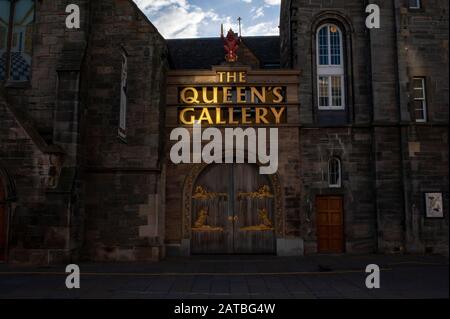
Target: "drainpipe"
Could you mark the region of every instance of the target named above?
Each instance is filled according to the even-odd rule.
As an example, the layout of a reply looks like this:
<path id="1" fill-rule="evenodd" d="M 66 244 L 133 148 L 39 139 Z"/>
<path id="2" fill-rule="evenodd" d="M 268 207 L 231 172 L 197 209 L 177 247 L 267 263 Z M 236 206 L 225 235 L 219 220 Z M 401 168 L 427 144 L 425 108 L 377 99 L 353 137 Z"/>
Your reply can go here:
<path id="1" fill-rule="evenodd" d="M 405 185 L 406 181 L 405 178 L 406 178 L 405 174 L 403 144 L 404 146 L 404 136 L 402 122 L 401 99 L 400 76 L 399 71 L 400 73 L 399 61 L 400 57 L 399 52 L 399 41 L 398 32 L 400 29 L 397 13 L 397 9 L 401 9 L 399 5 L 398 0 L 392 1 L 392 8 L 394 16 L 394 32 L 395 44 L 394 48 L 395 54 L 395 66 L 396 88 L 396 93 L 398 120 L 400 140 L 399 140 L 401 176 L 401 188 L 403 208 L 403 218 L 402 222 L 403 238 L 403 249 L 405 249 L 407 238 L 406 231 L 407 233 L 407 226 L 406 224 L 408 207 L 407 202 L 407 197 Z"/>

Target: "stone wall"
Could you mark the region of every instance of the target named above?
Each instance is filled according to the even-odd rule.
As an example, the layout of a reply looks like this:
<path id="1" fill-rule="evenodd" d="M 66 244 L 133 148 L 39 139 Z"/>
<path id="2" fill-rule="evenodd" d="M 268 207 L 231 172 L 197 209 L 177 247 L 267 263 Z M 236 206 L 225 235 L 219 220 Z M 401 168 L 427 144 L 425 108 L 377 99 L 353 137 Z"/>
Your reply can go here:
<path id="1" fill-rule="evenodd" d="M 156 260 L 165 254 L 161 247 L 164 236 L 163 229 L 157 223 L 163 223 L 163 200 L 161 172 L 163 129 L 166 61 L 167 51 L 164 40 L 142 12 L 130 1 L 117 1 L 96 1 L 91 6 L 92 14 L 91 29 L 83 74 L 86 93 L 86 106 L 83 116 L 83 143 L 85 150 L 83 155 L 86 204 L 86 237 L 84 247 L 85 257 L 91 260 Z M 127 55 L 128 65 L 128 94 L 126 119 L 127 135 L 125 140 L 118 137 L 122 51 Z"/>
<path id="2" fill-rule="evenodd" d="M 165 253 L 160 249 L 163 202 L 160 158 L 163 137 L 160 125 L 164 116 L 164 86 L 166 63 L 166 48 L 163 38 L 132 1 L 80 0 L 76 2 L 80 7 L 82 28 L 69 30 L 65 26 L 65 7 L 73 1 L 61 0 L 57 1 L 36 1 L 35 19 L 33 36 L 32 74 L 30 83 L 5 83 L 0 95 L 0 169 L 2 181 L 8 181 L 9 245 L 9 262 L 42 264 L 60 262 L 88 257 L 94 260 L 156 260 Z M 116 138 L 119 121 L 120 48 L 125 49 L 129 55 L 128 139 L 124 142 Z M 89 241 L 101 232 L 103 239 L 95 242 Z M 123 183 L 115 186 L 108 184 L 111 180 Z M 109 189 L 117 189 L 121 193 L 105 192 Z"/>
<path id="3" fill-rule="evenodd" d="M 448 132 L 449 98 L 448 48 L 449 34 L 448 22 L 449 4 L 444 1 L 433 1 L 423 2 L 423 8 L 419 10 L 408 9 L 404 2 L 396 0 L 395 4 L 399 73 L 399 98 L 401 109 L 402 122 L 408 123 L 402 130 L 403 156 L 403 169 L 405 178 L 406 248 L 414 252 L 442 253 L 448 255 L 448 191 L 449 187 L 448 168 Z M 412 78 L 417 76 L 426 78 L 427 114 L 427 123 L 415 123 L 413 106 L 408 96 L 412 95 Z M 425 205 L 424 192 L 443 192 L 444 208 L 444 219 L 425 219 Z"/>
<path id="4" fill-rule="evenodd" d="M 10 194 L 9 212 L 9 262 L 50 263 L 70 259 L 71 252 L 77 245 L 73 236 L 79 235 L 71 223 L 74 215 L 78 215 L 78 209 L 74 202 L 81 202 L 81 196 L 74 185 L 79 185 L 77 178 L 78 165 L 76 161 L 79 141 L 78 130 L 78 77 L 86 42 L 86 33 L 89 13 L 87 0 L 77 1 L 81 9 L 81 30 L 66 30 L 65 25 L 65 8 L 69 1 L 35 1 L 35 21 L 33 31 L 32 70 L 30 83 L 5 82 L 2 98 L 1 126 L 4 130 L 0 136 L 0 152 L 1 168 L 14 188 L 14 194 Z"/>
<path id="5" fill-rule="evenodd" d="M 331 154 L 337 150 L 349 154 L 358 146 L 349 136 L 364 136 L 362 146 L 365 151 L 344 160 L 343 173 L 348 180 L 342 189 L 345 204 L 346 222 L 354 230 L 346 230 L 347 250 L 391 252 L 399 251 L 444 253 L 448 247 L 448 204 L 444 204 L 444 220 L 431 220 L 424 217 L 424 191 L 439 191 L 444 193 L 444 200 L 448 202 L 448 3 L 437 1 L 423 2 L 424 7 L 419 10 L 408 9 L 408 1 L 325 1 L 282 0 L 280 27 L 282 66 L 303 70 L 300 84 L 301 120 L 305 127 L 301 132 L 302 147 L 300 156 L 306 168 L 322 171 L 319 153 Z M 344 49 L 346 54 L 347 114 L 348 123 L 342 122 L 342 114 L 327 114 L 327 125 L 347 133 L 347 139 L 336 135 L 338 147 L 324 142 L 329 134 L 321 119 L 321 112 L 317 110 L 315 80 L 315 32 L 321 22 L 333 22 L 345 31 Z M 415 122 L 410 96 L 412 92 L 411 81 L 414 76 L 425 76 L 427 83 L 428 122 L 421 124 Z M 381 5 L 381 29 L 368 30 L 365 26 L 365 7 L 371 2 Z M 327 192 L 325 183 L 320 184 L 320 173 L 313 174 L 306 170 L 301 181 L 304 188 L 315 187 L 317 193 Z M 302 204 L 303 210 L 307 209 L 310 199 L 307 189 L 301 193 L 306 199 Z M 366 193 L 356 186 L 360 182 L 372 193 Z M 348 205 L 356 196 L 362 198 L 354 205 Z M 322 139 L 310 137 L 314 129 Z M 314 226 L 312 231 L 309 238 L 314 238 Z M 347 159 L 354 163 L 349 167 Z M 363 171 L 353 168 L 364 167 Z M 316 159 L 309 164 L 309 158 Z"/>

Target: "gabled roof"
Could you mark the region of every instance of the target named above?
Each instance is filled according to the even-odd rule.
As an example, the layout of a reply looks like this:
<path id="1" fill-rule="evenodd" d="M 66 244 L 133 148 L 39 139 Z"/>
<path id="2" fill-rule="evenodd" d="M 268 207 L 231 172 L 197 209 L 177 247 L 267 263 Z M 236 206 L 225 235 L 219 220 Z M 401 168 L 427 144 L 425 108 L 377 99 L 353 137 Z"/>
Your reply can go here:
<path id="1" fill-rule="evenodd" d="M 220 65 L 224 60 L 225 53 L 222 40 L 219 38 L 197 38 L 193 39 L 178 39 L 166 40 L 169 51 L 169 57 L 170 67 L 173 69 L 210 69 L 214 65 Z M 261 68 L 278 68 L 280 64 L 280 41 L 279 36 L 259 36 L 255 37 L 242 37 L 243 44 L 259 59 Z"/>

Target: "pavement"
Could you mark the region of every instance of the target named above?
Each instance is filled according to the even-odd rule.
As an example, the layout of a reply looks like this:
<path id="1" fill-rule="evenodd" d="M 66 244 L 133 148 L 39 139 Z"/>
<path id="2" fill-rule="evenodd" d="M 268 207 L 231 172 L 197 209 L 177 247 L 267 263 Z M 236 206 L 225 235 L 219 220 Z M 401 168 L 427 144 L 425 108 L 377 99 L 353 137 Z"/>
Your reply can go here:
<path id="1" fill-rule="evenodd" d="M 293 299 L 398 299 L 449 298 L 449 273 L 448 258 L 441 256 L 395 255 L 366 255 L 362 256 L 342 255 L 316 255 L 299 257 L 253 256 L 199 256 L 172 258 L 153 263 L 80 263 L 80 289 L 67 289 L 65 285 L 66 278 L 65 265 L 41 267 L 30 267 L 4 264 L 0 264 L 0 299 L 96 299 L 100 298 L 113 299 Z M 368 264 L 376 264 L 381 268 L 380 289 L 368 289 L 365 284 L 367 274 L 365 270 Z"/>

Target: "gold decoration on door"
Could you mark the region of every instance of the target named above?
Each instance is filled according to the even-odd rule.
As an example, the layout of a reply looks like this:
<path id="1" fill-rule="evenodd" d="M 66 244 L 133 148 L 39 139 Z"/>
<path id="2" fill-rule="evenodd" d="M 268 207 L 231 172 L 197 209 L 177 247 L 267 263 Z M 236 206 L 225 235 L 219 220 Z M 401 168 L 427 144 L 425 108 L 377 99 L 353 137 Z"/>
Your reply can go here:
<path id="1" fill-rule="evenodd" d="M 204 188 L 201 186 L 197 186 L 195 189 L 194 195 L 192 197 L 193 199 L 202 200 L 213 199 L 217 197 L 226 197 L 229 195 L 226 193 L 220 193 L 212 192 L 208 192 L 206 188 Z"/>
<path id="2" fill-rule="evenodd" d="M 255 192 L 241 192 L 238 194 L 238 198 L 241 199 L 246 198 L 244 197 L 255 199 L 272 198 L 275 196 L 271 193 L 270 188 L 268 185 L 263 185 Z"/>
<path id="3" fill-rule="evenodd" d="M 262 224 L 250 226 L 240 228 L 241 231 L 263 231 L 274 230 L 273 225 L 268 215 L 268 211 L 264 208 L 259 210 L 258 213 L 259 218 Z"/>
<path id="4" fill-rule="evenodd" d="M 208 216 L 208 211 L 204 208 L 199 211 L 197 220 L 195 221 L 194 226 L 192 229 L 194 231 L 200 231 L 204 232 L 211 231 L 223 231 L 223 227 L 214 227 L 206 224 Z"/>

